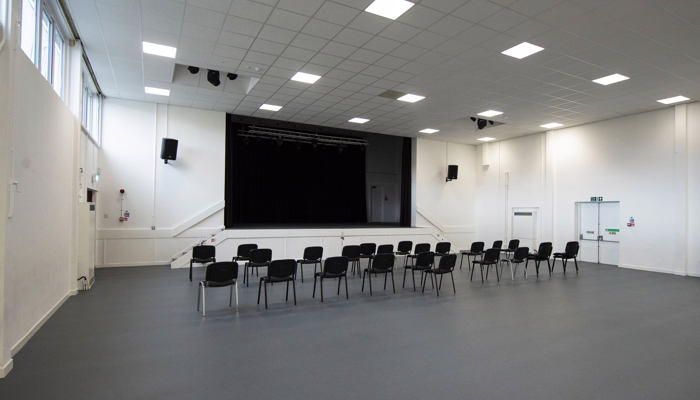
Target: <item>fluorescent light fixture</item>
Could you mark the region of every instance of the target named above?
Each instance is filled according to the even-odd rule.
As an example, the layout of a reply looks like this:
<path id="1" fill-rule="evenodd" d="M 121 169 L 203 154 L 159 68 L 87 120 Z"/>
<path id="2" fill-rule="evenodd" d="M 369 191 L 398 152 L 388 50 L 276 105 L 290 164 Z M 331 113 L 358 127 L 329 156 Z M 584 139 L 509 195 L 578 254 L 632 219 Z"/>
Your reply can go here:
<path id="1" fill-rule="evenodd" d="M 526 42 L 520 44 L 506 50 L 501 53 L 517 59 L 522 59 L 543 50 L 545 48 Z"/>
<path id="2" fill-rule="evenodd" d="M 437 129 L 427 128 L 419 131 L 421 133 L 432 134 L 440 131 Z"/>
<path id="3" fill-rule="evenodd" d="M 321 76 L 302 72 L 297 72 L 291 79 L 291 80 L 296 81 L 312 84 L 316 82 L 317 80 L 321 78 Z"/>
<path id="4" fill-rule="evenodd" d="M 162 96 L 169 96 L 170 92 L 170 90 L 166 89 L 151 87 L 145 87 L 145 93 L 150 94 Z"/>
<path id="5" fill-rule="evenodd" d="M 283 106 L 268 104 L 262 104 L 259 108 L 259 109 L 264 110 L 276 112 L 280 110 L 282 107 Z"/>
<path id="6" fill-rule="evenodd" d="M 482 112 L 477 114 L 477 115 L 487 117 L 492 117 L 497 116 L 503 114 L 503 112 L 494 110 L 489 110 Z"/>
<path id="7" fill-rule="evenodd" d="M 666 104 L 672 104 L 685 101 L 690 100 L 690 99 L 684 96 L 677 96 L 663 99 L 657 100 L 659 103 Z"/>
<path id="8" fill-rule="evenodd" d="M 144 53 L 149 54 L 171 58 L 175 58 L 176 56 L 177 49 L 174 47 L 159 44 L 143 41 L 142 44 Z"/>
<path id="9" fill-rule="evenodd" d="M 405 102 L 414 103 L 422 100 L 426 98 L 423 96 L 412 94 L 406 94 L 396 99 Z"/>
<path id="10" fill-rule="evenodd" d="M 593 80 L 594 83 L 597 83 L 605 86 L 619 82 L 629 79 L 629 77 L 619 74 L 616 73 L 611 75 L 600 78 Z"/>
<path id="11" fill-rule="evenodd" d="M 362 118 L 356 117 L 353 118 L 348 121 L 348 122 L 360 124 L 363 124 L 369 121 L 369 119 Z"/>
<path id="12" fill-rule="evenodd" d="M 371 13 L 393 20 L 396 19 L 404 13 L 414 5 L 414 3 L 403 0 L 375 0 L 364 11 Z"/>
<path id="13" fill-rule="evenodd" d="M 491 137 L 483 137 L 481 138 L 476 139 L 479 141 L 487 142 L 495 140 L 495 138 Z"/>
<path id="14" fill-rule="evenodd" d="M 541 125 L 540 126 L 547 129 L 552 129 L 557 128 L 563 126 L 563 124 L 554 122 L 550 123 L 549 123 Z"/>

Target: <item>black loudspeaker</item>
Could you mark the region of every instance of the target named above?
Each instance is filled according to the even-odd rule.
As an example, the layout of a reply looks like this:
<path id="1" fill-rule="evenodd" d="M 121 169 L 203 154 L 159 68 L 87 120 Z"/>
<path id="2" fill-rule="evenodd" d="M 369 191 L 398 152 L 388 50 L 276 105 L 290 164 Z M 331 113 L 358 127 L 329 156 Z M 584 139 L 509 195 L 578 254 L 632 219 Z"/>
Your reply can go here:
<path id="1" fill-rule="evenodd" d="M 160 157 L 164 160 L 167 165 L 168 160 L 176 160 L 178 143 L 178 140 L 170 138 L 163 138 L 161 146 L 161 153 Z"/>
<path id="2" fill-rule="evenodd" d="M 448 175 L 446 179 L 446 181 L 456 180 L 458 175 L 458 165 L 448 165 Z"/>

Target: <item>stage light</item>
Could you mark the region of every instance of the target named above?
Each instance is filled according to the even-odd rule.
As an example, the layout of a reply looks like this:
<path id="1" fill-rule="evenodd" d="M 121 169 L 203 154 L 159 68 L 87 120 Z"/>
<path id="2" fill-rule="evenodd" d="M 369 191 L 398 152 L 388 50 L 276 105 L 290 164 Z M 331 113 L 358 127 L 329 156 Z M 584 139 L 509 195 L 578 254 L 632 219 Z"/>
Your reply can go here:
<path id="1" fill-rule="evenodd" d="M 200 68 L 195 66 L 190 66 L 187 68 L 189 72 L 193 74 L 197 74 L 199 72 Z"/>
<path id="2" fill-rule="evenodd" d="M 210 83 L 214 86 L 219 86 L 221 82 L 220 79 L 220 72 L 215 70 L 209 70 L 207 75 L 207 79 L 209 83 Z"/>
<path id="3" fill-rule="evenodd" d="M 238 76 L 237 74 L 233 73 L 227 73 L 227 76 L 229 80 L 236 80 Z"/>

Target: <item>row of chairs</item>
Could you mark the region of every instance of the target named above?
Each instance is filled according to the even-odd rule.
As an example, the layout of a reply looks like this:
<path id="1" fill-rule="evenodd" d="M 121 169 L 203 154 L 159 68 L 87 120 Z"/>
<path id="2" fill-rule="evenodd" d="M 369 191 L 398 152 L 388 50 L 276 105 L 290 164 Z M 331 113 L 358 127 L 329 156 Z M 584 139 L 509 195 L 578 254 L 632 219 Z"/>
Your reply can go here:
<path id="1" fill-rule="evenodd" d="M 577 259 L 579 248 L 579 242 L 573 241 L 567 243 L 564 252 L 560 252 L 552 254 L 553 247 L 551 242 L 542 242 L 535 253 L 530 253 L 528 247 L 519 247 L 519 240 L 515 239 L 510 241 L 507 249 L 502 249 L 502 241 L 498 240 L 494 242 L 492 247 L 484 251 L 484 242 L 473 242 L 469 250 L 461 250 L 460 269 L 465 255 L 469 264 L 470 257 L 473 257 L 472 263 L 468 266 L 471 270 L 470 280 L 472 280 L 476 265 L 478 264 L 480 268 L 482 283 L 484 282 L 484 268 L 486 268 L 486 279 L 488 279 L 489 267 L 494 266 L 496 270 L 497 279 L 499 282 L 502 274 L 503 263 L 507 263 L 510 267 L 511 271 L 511 278 L 514 280 L 516 270 L 518 265 L 524 262 L 524 277 L 527 278 L 527 267 L 530 260 L 534 262 L 537 276 L 539 276 L 540 263 L 546 261 L 550 278 L 554 268 L 556 259 L 560 259 L 562 263 L 563 272 L 566 273 L 567 261 L 573 260 L 578 275 L 579 270 Z M 501 273 L 500 275 L 498 270 L 498 263 L 501 267 Z M 501 258 L 501 254 L 505 254 L 505 258 Z M 550 256 L 554 260 L 550 264 Z"/>
<path id="2" fill-rule="evenodd" d="M 199 283 L 197 310 L 201 301 L 204 314 L 206 300 L 205 291 L 206 287 L 216 287 L 231 286 L 229 306 L 231 305 L 234 288 L 236 295 L 236 306 L 238 306 L 238 262 L 244 262 L 244 281 L 248 286 L 252 268 L 267 267 L 267 275 L 260 278 L 258 292 L 258 305 L 261 297 L 261 289 L 264 288 L 265 305 L 267 309 L 267 283 L 286 282 L 286 301 L 288 301 L 290 281 L 292 285 L 294 300 L 296 306 L 296 288 L 295 283 L 298 265 L 314 264 L 314 286 L 312 298 L 315 297 L 317 279 L 320 280 L 321 299 L 323 303 L 323 279 L 338 278 L 337 294 L 340 295 L 340 286 L 344 277 L 346 289 L 346 298 L 348 297 L 347 282 L 348 265 L 352 265 L 353 270 L 360 272 L 359 262 L 363 257 L 368 259 L 367 267 L 362 273 L 362 289 L 364 293 L 365 277 L 369 284 L 370 295 L 373 295 L 372 275 L 384 275 L 384 289 L 386 290 L 388 276 L 391 276 L 393 293 L 395 293 L 394 272 L 395 256 L 405 255 L 403 287 L 405 287 L 406 271 L 411 268 L 415 292 L 415 271 L 421 272 L 422 291 L 424 292 L 428 276 L 431 276 L 431 285 L 435 288 L 438 296 L 444 274 L 450 273 L 454 290 L 456 294 L 452 272 L 456 263 L 456 254 L 449 254 L 450 242 L 438 243 L 435 253 L 431 252 L 429 242 L 416 245 L 417 254 L 411 254 L 411 241 L 400 242 L 396 252 L 393 251 L 393 245 L 377 245 L 370 243 L 344 246 L 341 256 L 328 258 L 322 263 L 323 247 L 309 247 L 305 249 L 303 259 L 271 260 L 272 254 L 270 249 L 258 249 L 256 244 L 244 244 L 239 246 L 237 253 L 231 262 L 216 262 L 214 255 L 193 250 L 193 260 L 190 264 L 190 280 L 193 262 L 213 260 L 207 267 L 204 280 Z M 434 256 L 441 256 L 438 267 L 433 266 Z M 413 264 L 407 264 L 410 258 L 416 259 Z M 321 266 L 320 272 L 316 272 L 316 264 Z M 247 268 L 251 268 L 250 275 Z"/>

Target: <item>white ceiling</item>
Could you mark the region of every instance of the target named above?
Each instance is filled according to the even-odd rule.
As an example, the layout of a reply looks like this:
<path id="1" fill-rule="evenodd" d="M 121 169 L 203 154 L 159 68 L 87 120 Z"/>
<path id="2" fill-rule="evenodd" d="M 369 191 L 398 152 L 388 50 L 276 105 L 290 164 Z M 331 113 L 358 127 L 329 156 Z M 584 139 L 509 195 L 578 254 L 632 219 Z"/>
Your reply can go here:
<path id="1" fill-rule="evenodd" d="M 412 0 L 417 4 L 394 22 L 363 11 L 373 0 L 68 0 L 67 2 L 100 85 L 107 96 L 181 105 L 297 122 L 407 136 L 419 136 L 418 131 L 428 127 L 442 130 L 429 137 L 472 144 L 483 135 L 502 139 L 545 130 L 538 125 L 554 121 L 569 126 L 665 107 L 655 100 L 680 95 L 700 100 L 700 6 L 697 0 Z M 173 83 L 174 63 L 216 69 L 261 79 L 247 95 L 229 89 L 223 74 L 221 87 Z M 504 115 L 492 119 L 506 124 L 478 132 L 466 117 L 490 109 L 503 111 Z M 546 49 L 521 61 L 499 53 L 526 40 Z M 142 54 L 142 40 L 178 47 L 176 60 Z M 388 89 L 427 96 L 413 105 L 377 96 Z M 603 87 L 590 80 L 618 72 L 631 78 L 625 82 Z M 298 70 L 323 76 L 312 86 L 288 80 Z M 144 85 L 172 89 L 169 98 L 144 94 Z M 276 113 L 257 109 L 263 102 L 284 106 Z M 346 122 L 354 116 L 372 120 L 362 126 Z"/>

